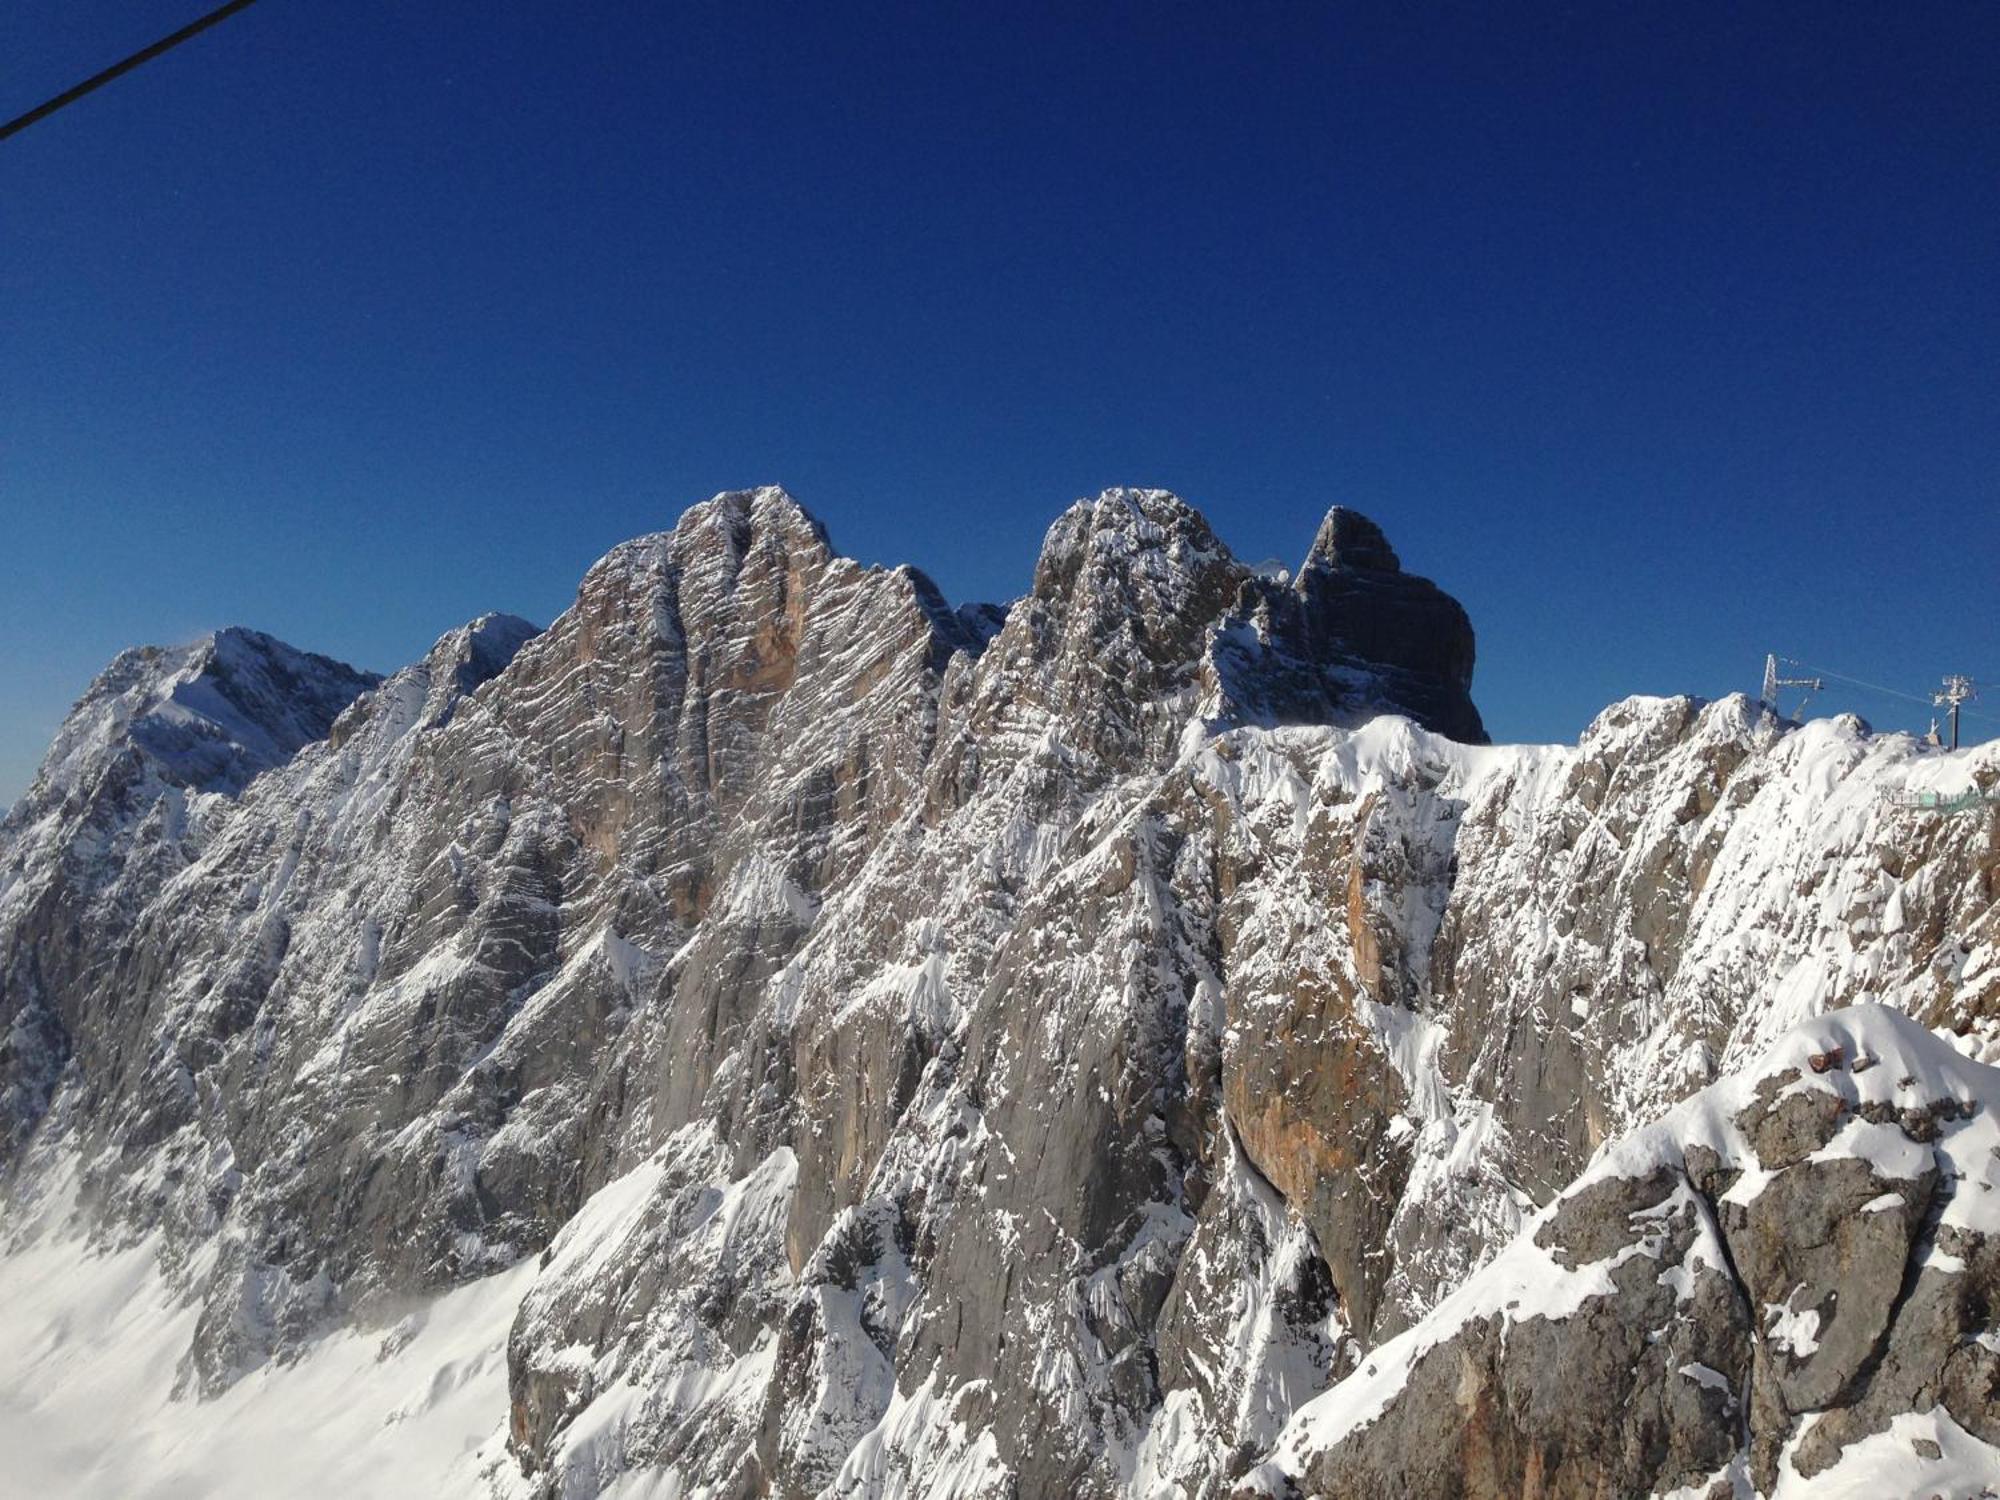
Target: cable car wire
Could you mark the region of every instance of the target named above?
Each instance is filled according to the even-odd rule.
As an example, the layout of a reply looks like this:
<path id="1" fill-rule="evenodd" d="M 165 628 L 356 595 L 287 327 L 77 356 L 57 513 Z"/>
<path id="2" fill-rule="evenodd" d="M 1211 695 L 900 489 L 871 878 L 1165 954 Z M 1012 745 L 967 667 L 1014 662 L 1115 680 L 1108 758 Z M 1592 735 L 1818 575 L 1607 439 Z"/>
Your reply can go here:
<path id="1" fill-rule="evenodd" d="M 255 0 L 230 0 L 223 5 L 34 108 L 0 126 L 0 141 L 8 138 L 148 61 L 248 7 Z"/>

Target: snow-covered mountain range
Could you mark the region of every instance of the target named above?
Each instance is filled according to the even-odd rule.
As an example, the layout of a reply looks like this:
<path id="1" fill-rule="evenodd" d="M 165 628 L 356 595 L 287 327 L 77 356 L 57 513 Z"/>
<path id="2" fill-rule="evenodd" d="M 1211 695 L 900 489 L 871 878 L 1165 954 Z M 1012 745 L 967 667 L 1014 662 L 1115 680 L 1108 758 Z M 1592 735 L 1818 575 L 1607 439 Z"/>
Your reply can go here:
<path id="1" fill-rule="evenodd" d="M 1949 753 L 1839 717 L 1795 726 L 1749 700 L 1631 699 L 1608 708 L 1574 747 L 1485 744 L 1466 614 L 1357 513 L 1333 509 L 1294 576 L 1247 567 L 1172 494 L 1114 489 L 1058 518 L 1021 600 L 952 609 L 920 572 L 859 566 L 782 490 L 723 494 L 601 559 L 549 629 L 488 615 L 383 680 L 246 631 L 119 656 L 73 711 L 0 840 L 0 1435 L 36 1494 L 715 1497 L 1345 1497 L 1967 1495 L 2000 1490 L 2000 801 L 1940 814 L 1909 794 L 2000 789 L 2000 745 Z"/>

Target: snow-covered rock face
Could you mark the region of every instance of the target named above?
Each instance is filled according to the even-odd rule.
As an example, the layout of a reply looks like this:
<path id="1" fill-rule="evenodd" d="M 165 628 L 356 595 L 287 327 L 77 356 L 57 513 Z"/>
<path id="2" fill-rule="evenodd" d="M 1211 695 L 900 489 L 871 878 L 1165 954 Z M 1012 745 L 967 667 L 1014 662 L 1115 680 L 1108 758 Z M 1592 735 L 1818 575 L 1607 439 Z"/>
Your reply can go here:
<path id="1" fill-rule="evenodd" d="M 1302 1407 L 1241 1493 L 1498 1497 L 1532 1493 L 1696 1496 L 1979 1493 L 2000 1476 L 2000 1353 L 1991 1300 L 2000 1272 L 2000 1070 L 1973 1061 L 1902 1014 L 1865 1005 L 1801 1023 L 1746 1068 L 1602 1150 L 1587 1171 L 1509 1247 L 1414 1328 L 1371 1353 L 1356 1374 Z M 1956 1474 L 1940 1463 L 1948 1441 Z"/>
<path id="2" fill-rule="evenodd" d="M 0 841 L 0 1085 L 18 1199 L 71 1172 L 98 1238 L 150 1246 L 187 1312 L 175 1357 L 184 1391 L 217 1398 L 305 1356 L 325 1327 L 400 1318 L 410 1299 L 515 1269 L 505 1401 L 463 1488 L 498 1495 L 1201 1496 L 1322 1461 L 1286 1424 L 1328 1389 L 1351 1390 L 1392 1335 L 1428 1328 L 1611 1138 L 1754 1060 L 1793 1023 L 1862 999 L 2000 1045 L 2000 842 L 1992 809 L 1943 818 L 1903 810 L 1888 793 L 2000 781 L 1994 750 L 1942 754 L 1845 720 L 1786 727 L 1742 701 L 1632 700 L 1608 710 L 1577 747 L 1487 747 L 1471 697 L 1471 625 L 1364 517 L 1331 511 L 1294 579 L 1260 577 L 1172 494 L 1115 489 L 1058 517 L 1023 599 L 953 611 L 918 572 L 862 568 L 781 490 L 725 493 L 601 560 L 548 631 L 493 616 L 449 635 L 417 666 L 279 710 L 246 689 L 263 741 L 218 710 L 203 720 L 242 755 L 211 791 L 153 769 L 92 802 L 51 771 Z M 1850 1388 L 1881 1317 L 1829 1313 L 1810 1220 L 1777 1189 L 1730 1274 L 1787 1283 L 1751 1334 L 1803 1353 L 1745 1387 L 1782 1414 Z M 161 755 L 120 735 L 162 699 L 121 657 L 66 727 L 51 765 Z M 1696 1384 L 1663 1407 L 1672 1471 L 1775 1473 Z M 1851 1255 L 1886 1266 L 1930 1230 L 1912 1199 L 1855 1220 Z M 1884 1395 L 1826 1433 L 1866 1440 L 1928 1410 Z M 1733 1379 L 1736 1324 L 1693 1322 L 1703 1367 Z M 1695 1220 L 1666 1215 L 1654 1260 L 1686 1266 Z M 1683 1316 L 1650 1293 L 1605 1325 Z"/>
<path id="3" fill-rule="evenodd" d="M 301 652 L 258 632 L 232 627 L 178 648 L 140 647 L 121 654 L 94 683 L 63 724 L 14 823 L 51 800 L 88 797 L 112 760 L 131 750 L 150 760 L 164 783 L 198 792 L 238 793 L 253 774 L 286 761 L 304 745 L 325 736 L 332 719 L 358 695 L 381 679 L 322 657 Z"/>
<path id="4" fill-rule="evenodd" d="M 83 1005 L 119 944 L 150 900 L 185 865 L 191 848 L 256 774 L 284 764 L 303 747 L 326 736 L 338 714 L 381 679 L 320 656 L 300 652 L 258 632 L 231 628 L 178 648 L 134 648 L 116 658 L 67 717 L 28 791 L 0 823 L 0 1042 L 0 1164 L 4 1164 L 47 1107 Z"/>

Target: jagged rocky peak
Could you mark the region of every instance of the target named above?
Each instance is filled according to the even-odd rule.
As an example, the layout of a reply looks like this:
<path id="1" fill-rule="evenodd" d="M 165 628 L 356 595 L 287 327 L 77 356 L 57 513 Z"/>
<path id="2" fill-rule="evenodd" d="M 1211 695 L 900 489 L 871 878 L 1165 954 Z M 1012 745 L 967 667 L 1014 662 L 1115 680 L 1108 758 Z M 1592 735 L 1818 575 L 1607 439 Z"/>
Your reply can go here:
<path id="1" fill-rule="evenodd" d="M 823 523 L 779 485 L 722 492 L 685 510 L 672 528 L 621 544 L 592 566 L 581 585 L 576 606 L 559 623 L 558 635 L 581 633 L 588 648 L 612 621 L 651 627 L 640 635 L 692 654 L 696 681 L 712 680 L 713 648 L 733 641 L 725 656 L 757 664 L 750 674 L 768 686 L 778 686 L 808 631 L 809 614 L 836 614 L 848 606 L 853 589 L 862 588 L 874 604 L 900 606 L 899 619 L 885 625 L 885 635 L 902 638 L 910 627 L 930 634 L 929 664 L 939 669 L 956 649 L 976 655 L 1004 623 L 1005 610 L 974 603 L 954 609 L 927 576 L 915 567 L 867 568 L 837 552 Z"/>
<path id="2" fill-rule="evenodd" d="M 460 702 L 510 666 L 524 645 L 541 633 L 541 628 L 519 617 L 495 611 L 444 633 L 422 658 L 394 674 L 350 705 L 334 723 L 327 738 L 337 748 L 347 744 L 370 725 L 390 739 L 413 727 L 436 728 L 450 722 Z"/>
<path id="3" fill-rule="evenodd" d="M 756 542 L 780 539 L 789 546 L 831 554 L 834 550 L 824 525 L 780 485 L 765 485 L 747 489 L 721 492 L 685 511 L 674 528 L 676 534 L 717 537 L 740 559 Z"/>
<path id="4" fill-rule="evenodd" d="M 449 632 L 435 643 L 422 662 L 428 681 L 426 722 L 443 722 L 459 699 L 470 694 L 507 668 L 524 645 L 542 632 L 540 627 L 520 617 L 498 612 L 486 614 Z"/>
<path id="5" fill-rule="evenodd" d="M 883 659 L 910 654 L 932 677 L 941 677 L 954 655 L 976 660 L 1009 619 L 1008 607 L 976 601 L 953 607 L 926 573 L 908 564 L 866 566 L 836 550 L 824 524 L 779 485 L 723 492 L 685 511 L 672 529 L 623 543 L 589 571 L 573 610 L 553 633 L 566 638 L 580 633 L 587 653 L 594 653 L 607 624 L 623 621 L 616 629 L 687 658 L 690 688 L 748 688 L 765 696 L 786 691 L 794 673 L 811 664 L 819 674 L 881 670 Z"/>
<path id="6" fill-rule="evenodd" d="M 761 487 L 722 492 L 685 510 L 670 529 L 637 537 L 612 549 L 587 572 L 581 594 L 589 595 L 594 583 L 667 569 L 706 572 L 725 585 L 733 582 L 747 562 L 781 556 L 821 565 L 835 555 L 824 526 L 780 486 Z"/>
<path id="7" fill-rule="evenodd" d="M 1379 527 L 1359 513 L 1336 506 L 1328 515 L 1292 588 L 1301 603 L 1301 630 L 1313 653 L 1332 664 L 1375 674 L 1382 694 L 1425 725 L 1464 742 L 1485 742 L 1484 726 L 1470 696 L 1475 657 L 1474 631 L 1459 602 L 1427 579 L 1406 573 Z"/>
<path id="8" fill-rule="evenodd" d="M 1246 576 L 1227 616 L 1217 624 L 1209 650 L 1208 677 L 1212 698 L 1208 717 L 1221 724 L 1331 723 L 1351 726 L 1383 713 L 1399 713 L 1463 743 L 1485 743 L 1485 728 L 1470 693 L 1475 657 L 1474 633 L 1464 609 L 1429 579 L 1406 573 L 1380 526 L 1359 512 L 1337 505 L 1327 513 L 1295 578 Z"/>
<path id="9" fill-rule="evenodd" d="M 1359 723 L 1382 713 L 1399 713 L 1462 742 L 1484 742 L 1484 727 L 1469 694 L 1475 650 L 1471 625 L 1459 604 L 1428 580 L 1405 572 L 1379 527 L 1358 512 L 1338 507 L 1329 512 L 1296 579 L 1264 576 L 1235 557 L 1198 511 L 1164 489 L 1115 488 L 1073 505 L 1048 530 L 1030 592 L 989 673 L 989 688 L 1026 678 L 1032 698 L 1061 714 L 1099 751 L 1160 741 L 1168 722 L 1207 700 L 1201 716 L 1216 724 Z"/>
<path id="10" fill-rule="evenodd" d="M 178 647 L 145 646 L 122 651 L 94 681 L 65 720 L 37 776 L 28 801 L 86 794 L 119 754 L 136 750 L 165 784 L 202 792 L 236 793 L 257 773 L 286 760 L 305 744 L 325 737 L 339 713 L 381 678 L 318 654 L 301 651 L 261 632 L 233 626 Z"/>
<path id="11" fill-rule="evenodd" d="M 1392 573 L 1401 572 L 1400 561 L 1380 527 L 1360 512 L 1341 506 L 1329 509 L 1316 535 L 1301 571 L 1347 569 Z"/>
<path id="12" fill-rule="evenodd" d="M 1168 490 L 1116 487 L 1104 491 L 1094 500 L 1078 500 L 1049 527 L 1037 563 L 1033 591 L 1036 597 L 1049 600 L 1074 595 L 1079 588 L 1126 590 L 1147 585 L 1159 603 L 1185 604 L 1190 590 L 1215 573 L 1227 574 L 1231 581 L 1246 574 L 1198 511 Z"/>
<path id="13" fill-rule="evenodd" d="M 1004 623 L 1005 611 L 983 603 L 952 608 L 927 576 L 914 567 L 866 568 L 837 552 L 823 523 L 779 485 L 722 492 L 685 510 L 671 529 L 636 538 L 613 549 L 587 572 L 565 630 L 582 627 L 589 641 L 610 619 L 649 620 L 653 639 L 689 645 L 685 631 L 731 633 L 747 622 L 756 626 L 766 649 L 794 642 L 816 591 L 827 581 L 848 588 L 865 576 L 881 583 L 934 635 L 934 664 L 940 666 L 957 649 L 976 654 Z"/>
<path id="14" fill-rule="evenodd" d="M 1117 766 L 1169 752 L 1195 703 L 1199 667 L 1207 634 L 1249 575 L 1196 510 L 1166 490 L 1115 488 L 1072 505 L 1047 529 L 1029 594 L 1010 610 L 1006 625 L 980 660 L 976 699 L 962 730 L 980 742 L 1015 729 L 1035 734 L 1052 727 L 1069 744 Z"/>

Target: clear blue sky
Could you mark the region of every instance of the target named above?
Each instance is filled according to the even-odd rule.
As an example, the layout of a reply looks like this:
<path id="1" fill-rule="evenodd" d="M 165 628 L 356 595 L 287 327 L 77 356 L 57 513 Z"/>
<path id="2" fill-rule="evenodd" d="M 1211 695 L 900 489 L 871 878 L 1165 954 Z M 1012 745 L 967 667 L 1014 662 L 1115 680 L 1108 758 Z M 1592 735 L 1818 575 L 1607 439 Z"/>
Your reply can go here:
<path id="1" fill-rule="evenodd" d="M 495 607 L 552 619 L 593 557 L 720 488 L 782 481 L 861 559 L 919 563 L 957 600 L 1018 594 L 1047 523 L 1071 498 L 1116 482 L 1167 485 L 1200 505 L 1242 556 L 1297 558 L 1330 502 L 1376 515 L 1407 561 L 1463 598 L 1481 636 L 1476 694 L 1497 738 L 1572 738 L 1601 704 L 1627 693 L 1751 689 L 1767 648 L 1916 690 L 1947 669 L 2000 674 L 2000 7 L 1985 0 L 1900 4 L 790 6 L 269 0 L 0 147 L 0 800 L 18 793 L 66 704 L 115 649 L 238 622 L 385 671 L 462 619 Z M 17 0 L 0 13 L 0 114 L 12 115 L 199 12 L 210 0 Z M 1924 717 L 1917 706 L 1858 696 L 1837 700 L 1888 726 Z"/>

